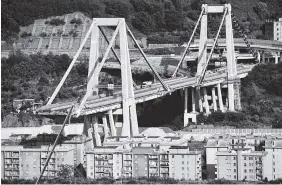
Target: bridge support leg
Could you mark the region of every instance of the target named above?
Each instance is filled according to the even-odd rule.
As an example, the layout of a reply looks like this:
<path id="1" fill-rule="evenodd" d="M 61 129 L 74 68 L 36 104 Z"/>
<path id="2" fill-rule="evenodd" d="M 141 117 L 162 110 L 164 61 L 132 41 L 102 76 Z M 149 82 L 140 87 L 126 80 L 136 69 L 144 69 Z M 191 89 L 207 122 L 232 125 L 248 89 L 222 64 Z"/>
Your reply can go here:
<path id="1" fill-rule="evenodd" d="M 240 87 L 241 89 L 240 79 L 238 79 L 238 81 L 234 84 L 235 92 L 235 110 L 239 110 L 239 112 L 242 108 L 241 107 L 241 92 Z"/>
<path id="2" fill-rule="evenodd" d="M 188 126 L 189 120 L 187 117 L 188 109 L 188 88 L 185 88 L 184 91 L 184 127 Z"/>
<path id="3" fill-rule="evenodd" d="M 203 88 L 204 98 L 205 108 L 206 114 L 210 114 L 209 105 L 207 95 L 207 88 L 205 88 L 207 87 Z"/>
<path id="4" fill-rule="evenodd" d="M 212 91 L 212 95 L 213 107 L 215 113 L 217 110 L 217 105 L 216 98 L 215 89 L 213 86 Z"/>
<path id="5" fill-rule="evenodd" d="M 199 107 L 199 111 L 202 112 L 203 112 L 203 104 L 201 96 L 201 90 L 199 89 L 195 90 L 197 91 L 197 95 Z"/>
<path id="6" fill-rule="evenodd" d="M 116 136 L 116 129 L 114 121 L 113 114 L 112 110 L 110 110 L 108 111 L 109 117 L 109 119 L 111 131 L 111 136 Z"/>
<path id="7" fill-rule="evenodd" d="M 275 64 L 278 64 L 278 54 L 279 53 L 275 52 Z"/>
<path id="8" fill-rule="evenodd" d="M 201 75 L 205 64 L 207 59 L 207 47 L 205 47 L 205 46 L 207 39 L 207 26 L 208 22 L 207 17 L 207 5 L 203 5 L 205 9 L 205 11 L 202 17 L 201 22 L 200 38 L 199 51 L 198 55 L 199 59 L 197 67 L 197 72 L 196 76 L 200 76 Z"/>
<path id="9" fill-rule="evenodd" d="M 96 115 L 92 115 L 91 117 L 92 127 L 94 133 L 95 141 L 95 146 L 101 146 L 101 140 L 100 136 L 98 132 L 98 119 Z"/>
<path id="10" fill-rule="evenodd" d="M 103 114 L 102 119 L 104 130 L 104 138 L 110 137 L 109 136 L 109 131 L 107 121 L 106 115 L 104 115 Z"/>
<path id="11" fill-rule="evenodd" d="M 218 98 L 219 105 L 220 111 L 225 112 L 223 105 L 223 101 L 222 97 L 221 86 L 220 84 L 217 84 Z"/>
<path id="12" fill-rule="evenodd" d="M 257 51 L 257 54 L 258 62 L 261 63 L 261 55 L 260 51 Z"/>
<path id="13" fill-rule="evenodd" d="M 138 126 L 136 108 L 135 102 L 133 85 L 131 69 L 130 62 L 127 35 L 127 33 L 125 21 L 121 21 L 123 22 L 120 22 L 121 26 L 119 31 L 120 45 L 120 51 L 121 67 L 122 89 L 122 101 L 123 115 L 123 119 L 122 136 L 127 136 L 131 137 L 131 135 L 135 136 L 139 133 Z"/>
<path id="14" fill-rule="evenodd" d="M 232 23 L 231 12 L 231 6 L 232 5 L 228 4 L 224 6 L 229 9 L 225 19 L 226 29 L 226 36 L 227 60 L 227 64 L 228 84 L 228 97 L 229 107 L 229 111 L 234 111 L 234 86 L 233 82 L 234 80 L 237 76 L 237 72 L 235 56 L 234 42 L 233 33 Z"/>
<path id="15" fill-rule="evenodd" d="M 187 113 L 188 111 L 188 88 L 185 88 L 184 91 L 184 113 Z"/>
<path id="16" fill-rule="evenodd" d="M 93 69 L 95 68 L 94 75 L 94 84 L 93 88 L 90 88 L 90 84 L 88 82 L 87 86 L 87 90 L 89 90 L 91 89 L 93 93 L 93 95 L 98 94 L 98 88 L 96 87 L 98 84 L 98 79 L 100 71 L 95 69 L 97 69 L 97 68 L 95 64 L 98 64 L 99 52 L 99 29 L 96 23 L 92 30 L 91 36 L 91 40 L 89 60 L 88 77 L 90 76 Z"/>
<path id="17" fill-rule="evenodd" d="M 191 89 L 192 93 L 192 113 L 195 113 L 196 111 L 195 97 L 195 89 L 193 88 Z"/>
<path id="18" fill-rule="evenodd" d="M 265 64 L 266 63 L 265 58 L 266 60 L 265 54 L 265 53 L 266 52 L 262 51 L 262 63 Z"/>
<path id="19" fill-rule="evenodd" d="M 97 144 L 95 144 L 95 139 L 94 132 L 92 124 L 90 120 L 90 116 L 86 115 L 85 117 L 84 115 L 84 131 L 87 132 L 88 137 L 91 137 L 92 139 L 92 141 L 91 148 L 95 148 L 93 147 Z"/>

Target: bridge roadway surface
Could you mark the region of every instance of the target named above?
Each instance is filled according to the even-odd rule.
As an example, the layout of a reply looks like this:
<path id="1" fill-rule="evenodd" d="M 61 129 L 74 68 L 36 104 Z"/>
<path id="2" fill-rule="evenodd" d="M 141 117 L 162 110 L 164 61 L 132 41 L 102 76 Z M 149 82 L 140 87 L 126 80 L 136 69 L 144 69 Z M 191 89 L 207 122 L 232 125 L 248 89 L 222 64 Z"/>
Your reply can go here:
<path id="1" fill-rule="evenodd" d="M 98 113 L 107 111 L 111 109 L 117 109 L 122 107 L 121 104 L 122 103 L 121 90 L 112 96 L 105 97 L 99 98 L 101 97 L 95 96 L 89 97 L 85 104 L 85 108 L 82 109 L 80 115 L 86 115 Z M 150 87 L 135 90 L 135 102 L 138 103 L 144 102 L 164 96 L 169 93 L 163 89 L 160 83 L 155 83 Z M 39 115 L 66 115 L 68 110 L 73 105 L 77 102 L 75 101 L 71 101 L 64 103 L 58 103 L 44 106 L 36 110 Z M 202 87 L 206 86 L 215 85 L 219 83 L 227 83 L 227 78 L 226 67 L 221 67 L 223 68 L 218 68 L 215 72 L 207 71 L 202 84 Z M 185 88 L 186 87 L 191 87 L 195 86 L 195 82 L 196 78 L 194 77 L 179 77 L 171 79 L 165 79 L 166 84 L 170 87 L 171 91 L 172 92 L 176 90 Z M 256 65 L 237 65 L 237 73 L 239 78 L 244 78 L 252 68 Z"/>

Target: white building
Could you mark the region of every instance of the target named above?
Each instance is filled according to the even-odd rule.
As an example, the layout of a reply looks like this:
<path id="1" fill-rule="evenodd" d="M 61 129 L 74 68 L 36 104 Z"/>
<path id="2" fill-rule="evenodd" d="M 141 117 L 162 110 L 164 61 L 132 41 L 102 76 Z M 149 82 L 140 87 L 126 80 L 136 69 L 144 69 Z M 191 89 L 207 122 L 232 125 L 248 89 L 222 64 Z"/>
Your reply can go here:
<path id="1" fill-rule="evenodd" d="M 268 179 L 269 180 L 274 180 L 280 178 L 282 178 L 282 138 L 275 138 L 273 139 L 267 140 L 265 143 L 265 152 L 267 152 L 267 155 L 264 157 L 263 162 L 263 177 Z"/>
<path id="2" fill-rule="evenodd" d="M 274 40 L 281 41 L 282 41 L 282 18 L 279 18 L 279 20 L 274 22 L 273 21 L 274 27 Z"/>

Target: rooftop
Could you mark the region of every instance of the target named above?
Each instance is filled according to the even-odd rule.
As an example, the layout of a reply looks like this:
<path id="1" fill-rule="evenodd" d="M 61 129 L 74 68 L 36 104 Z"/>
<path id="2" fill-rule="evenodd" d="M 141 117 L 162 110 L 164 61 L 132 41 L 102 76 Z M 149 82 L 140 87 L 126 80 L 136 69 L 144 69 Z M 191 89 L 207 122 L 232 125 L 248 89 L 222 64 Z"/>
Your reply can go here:
<path id="1" fill-rule="evenodd" d="M 190 147 L 186 146 L 172 146 L 168 149 L 188 149 Z"/>

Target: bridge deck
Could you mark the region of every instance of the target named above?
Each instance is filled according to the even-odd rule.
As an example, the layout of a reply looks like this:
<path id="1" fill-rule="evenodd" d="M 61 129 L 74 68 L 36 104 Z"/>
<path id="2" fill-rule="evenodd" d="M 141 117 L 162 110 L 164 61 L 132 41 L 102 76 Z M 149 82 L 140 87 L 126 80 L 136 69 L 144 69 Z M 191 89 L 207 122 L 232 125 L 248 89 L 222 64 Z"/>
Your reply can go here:
<path id="1" fill-rule="evenodd" d="M 101 98 L 97 96 L 93 96 L 88 99 L 84 107 L 81 112 L 81 115 L 87 115 L 96 113 L 103 112 L 113 109 L 121 108 L 122 98 L 120 91 L 111 96 Z M 165 96 L 168 92 L 165 91 L 160 83 L 156 83 L 149 87 L 135 90 L 135 99 L 136 103 L 139 103 L 147 101 L 163 96 Z M 42 107 L 37 110 L 38 114 L 43 115 L 66 115 L 68 110 L 72 105 L 76 103 L 76 101 L 68 101 L 70 102 L 52 104 L 50 105 L 46 105 Z M 205 76 L 202 86 L 208 86 L 226 82 L 227 73 L 226 72 L 226 67 L 223 67 L 214 72 L 208 71 Z M 166 79 L 165 81 L 170 87 L 173 91 L 187 87 L 195 86 L 195 77 L 179 77 L 172 79 Z M 237 70 L 238 76 L 241 78 L 245 77 L 248 72 L 251 71 L 254 65 L 238 65 Z"/>

